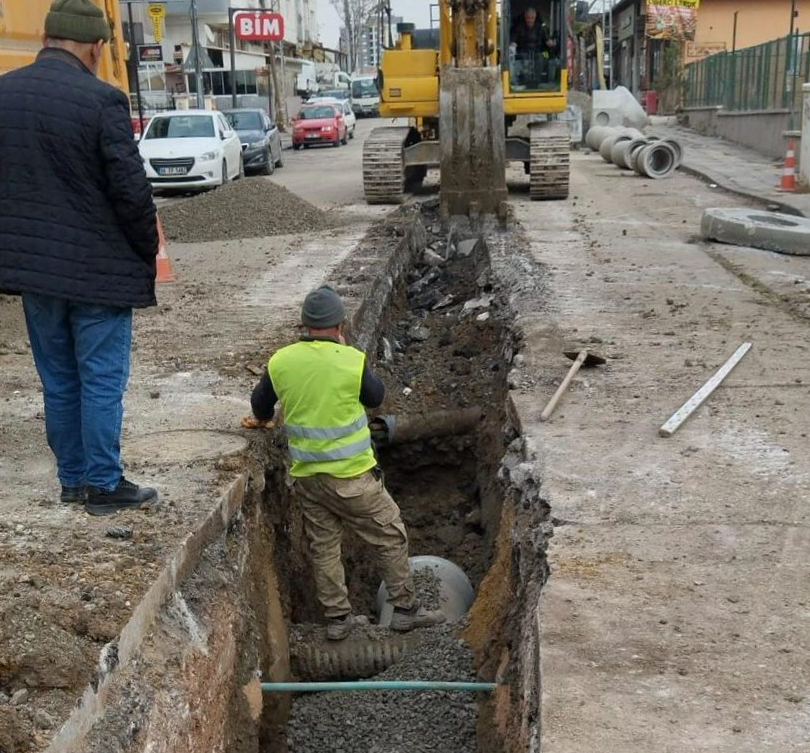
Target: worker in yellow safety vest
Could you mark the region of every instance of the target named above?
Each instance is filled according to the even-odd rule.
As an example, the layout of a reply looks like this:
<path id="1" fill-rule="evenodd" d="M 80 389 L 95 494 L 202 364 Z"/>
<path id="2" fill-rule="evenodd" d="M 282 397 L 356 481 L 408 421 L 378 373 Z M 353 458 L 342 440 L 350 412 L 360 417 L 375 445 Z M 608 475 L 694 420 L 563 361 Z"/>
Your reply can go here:
<path id="1" fill-rule="evenodd" d="M 345 309 L 339 295 L 326 285 L 306 295 L 302 310 L 302 321 L 308 332 L 300 341 L 278 350 L 269 360 L 268 366 L 251 397 L 252 412 L 260 422 L 272 419 L 277 401 L 281 403 L 296 495 L 301 505 L 313 564 L 317 596 L 327 619 L 327 637 L 332 640 L 345 639 L 359 620 L 353 615 L 340 554 L 344 525 L 374 548 L 393 609 L 391 629 L 403 632 L 444 622 L 442 612 L 426 610 L 416 597 L 408 560 L 408 539 L 399 508 L 385 488 L 375 455 L 364 407 L 377 408 L 385 396 L 384 384 L 369 370 L 364 353 L 344 342 Z"/>

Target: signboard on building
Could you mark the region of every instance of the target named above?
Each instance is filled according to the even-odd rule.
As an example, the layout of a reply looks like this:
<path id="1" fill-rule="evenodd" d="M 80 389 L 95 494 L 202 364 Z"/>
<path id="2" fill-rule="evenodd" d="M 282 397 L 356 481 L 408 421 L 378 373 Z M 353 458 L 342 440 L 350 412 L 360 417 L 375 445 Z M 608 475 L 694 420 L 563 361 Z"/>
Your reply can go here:
<path id="1" fill-rule="evenodd" d="M 139 63 L 144 63 L 161 62 L 163 54 L 162 47 L 160 44 L 144 44 L 137 46 Z"/>
<path id="2" fill-rule="evenodd" d="M 147 5 L 147 15 L 151 21 L 153 26 L 153 37 L 157 43 L 162 41 L 162 34 L 163 28 L 162 26 L 166 13 L 164 5 L 155 3 Z"/>
<path id="3" fill-rule="evenodd" d="M 264 12 L 240 12 L 234 14 L 234 28 L 236 38 L 243 41 L 266 41 L 275 42 L 282 41 L 284 37 L 284 18 L 279 14 Z"/>
<path id="4" fill-rule="evenodd" d="M 622 41 L 634 36 L 635 28 L 635 16 L 636 8 L 633 4 L 619 13 L 617 18 L 618 40 Z"/>
<path id="5" fill-rule="evenodd" d="M 651 0 L 647 5 L 646 36 L 653 39 L 668 39 L 684 41 L 694 41 L 697 22 L 697 16 L 700 0 Z"/>
<path id="6" fill-rule="evenodd" d="M 686 48 L 686 57 L 689 59 L 701 59 L 721 52 L 725 52 L 727 48 L 726 42 L 722 41 L 718 42 L 688 42 Z"/>

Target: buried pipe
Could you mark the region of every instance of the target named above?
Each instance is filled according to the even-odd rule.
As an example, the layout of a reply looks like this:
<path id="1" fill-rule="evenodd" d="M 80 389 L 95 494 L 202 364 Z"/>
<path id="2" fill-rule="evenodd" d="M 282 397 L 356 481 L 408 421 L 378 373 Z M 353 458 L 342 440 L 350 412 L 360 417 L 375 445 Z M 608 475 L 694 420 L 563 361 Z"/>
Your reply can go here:
<path id="1" fill-rule="evenodd" d="M 398 415 L 385 415 L 372 418 L 368 424 L 375 443 L 383 446 L 414 441 L 421 439 L 441 436 L 465 434 L 475 429 L 485 415 L 480 406 L 458 410 L 436 411 L 428 413 Z"/>
<path id="2" fill-rule="evenodd" d="M 496 683 L 470 682 L 418 681 L 348 681 L 344 682 L 279 682 L 261 683 L 262 693 L 331 692 L 384 691 L 439 691 L 462 692 L 492 692 L 497 687 Z"/>

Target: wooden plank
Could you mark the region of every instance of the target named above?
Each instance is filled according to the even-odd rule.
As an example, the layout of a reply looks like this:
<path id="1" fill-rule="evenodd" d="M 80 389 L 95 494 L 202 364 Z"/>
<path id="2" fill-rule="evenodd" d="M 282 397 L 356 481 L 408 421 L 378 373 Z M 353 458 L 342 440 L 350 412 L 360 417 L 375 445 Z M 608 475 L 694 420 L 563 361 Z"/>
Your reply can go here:
<path id="1" fill-rule="evenodd" d="M 753 345 L 749 342 L 744 342 L 717 372 L 690 398 L 681 406 L 659 430 L 659 435 L 663 437 L 670 437 L 713 392 L 741 360 Z"/>

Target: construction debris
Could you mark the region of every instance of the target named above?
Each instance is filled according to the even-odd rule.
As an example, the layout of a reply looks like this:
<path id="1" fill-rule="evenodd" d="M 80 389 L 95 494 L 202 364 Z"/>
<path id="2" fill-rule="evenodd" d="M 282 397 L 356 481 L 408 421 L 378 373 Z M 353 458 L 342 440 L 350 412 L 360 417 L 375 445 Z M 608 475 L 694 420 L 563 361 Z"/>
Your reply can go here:
<path id="1" fill-rule="evenodd" d="M 707 208 L 703 213 L 701 223 L 701 233 L 704 238 L 730 244 L 756 248 L 794 255 L 810 256 L 810 220 L 802 217 L 766 211 L 743 209 Z"/>
<path id="2" fill-rule="evenodd" d="M 744 342 L 717 372 L 688 400 L 681 406 L 659 430 L 659 435 L 663 437 L 671 437 L 675 432 L 703 402 L 707 399 L 752 347 L 751 342 Z"/>

